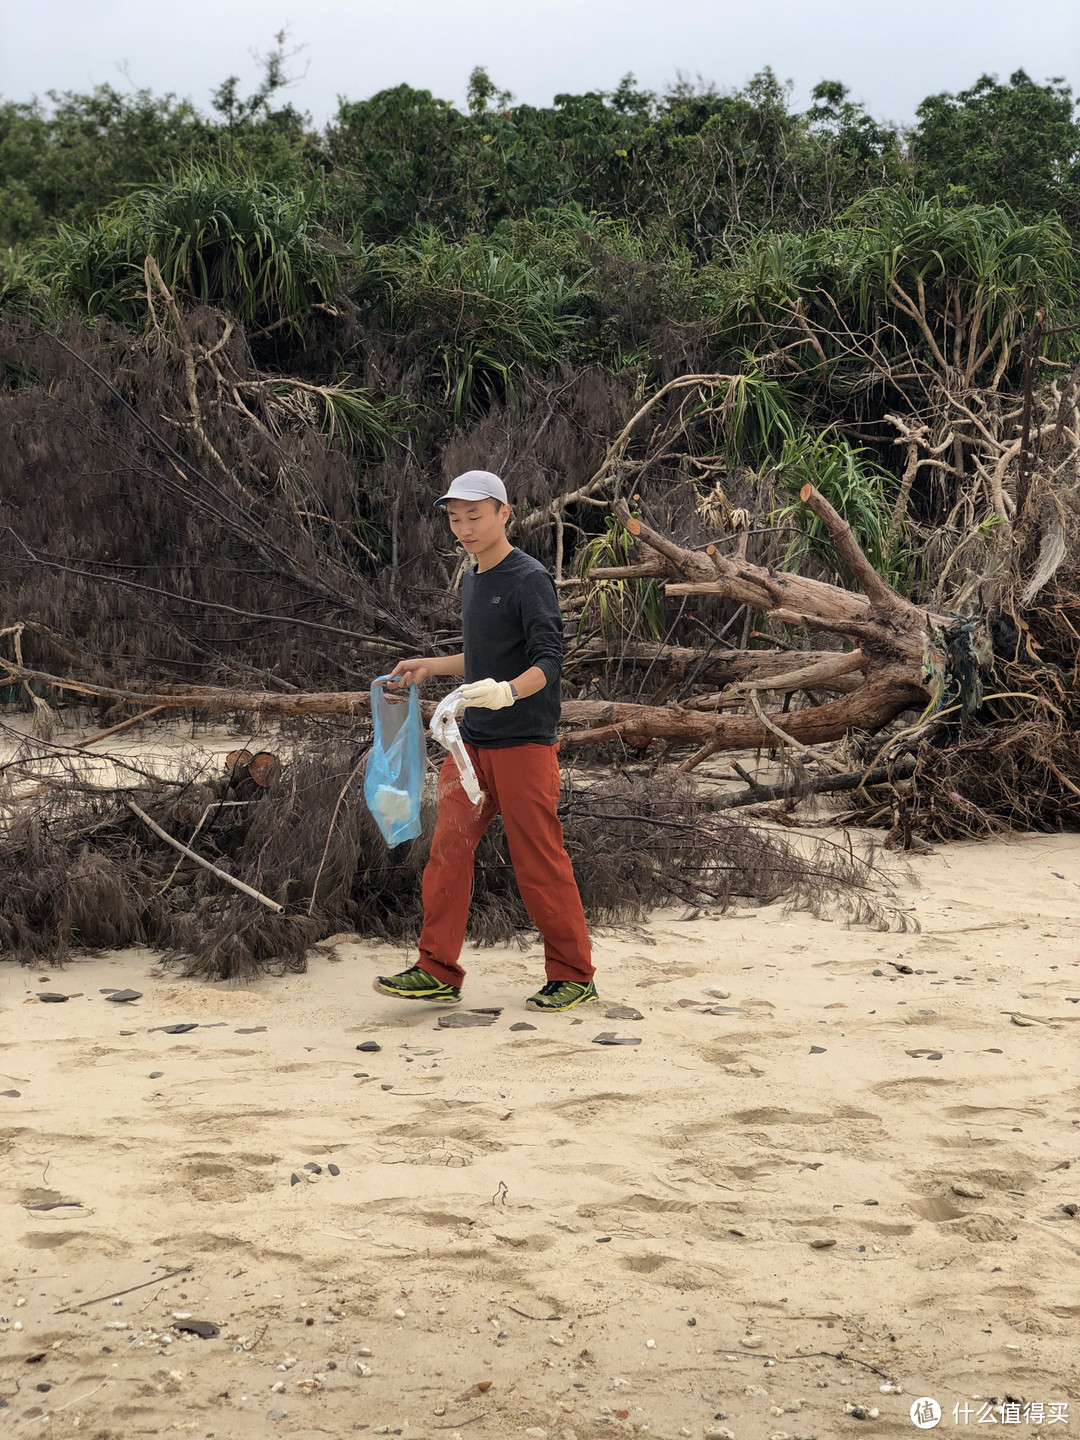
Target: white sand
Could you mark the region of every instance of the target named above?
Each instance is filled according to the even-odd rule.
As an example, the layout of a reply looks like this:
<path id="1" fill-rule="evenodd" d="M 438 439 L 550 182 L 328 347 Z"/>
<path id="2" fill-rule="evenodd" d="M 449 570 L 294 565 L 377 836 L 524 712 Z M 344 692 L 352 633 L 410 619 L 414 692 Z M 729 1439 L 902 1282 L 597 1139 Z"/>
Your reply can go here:
<path id="1" fill-rule="evenodd" d="M 538 948 L 474 952 L 465 1005 L 505 1007 L 492 1029 L 438 1030 L 436 1011 L 375 996 L 369 982 L 415 957 L 346 939 L 302 974 L 232 988 L 155 975 L 153 956 L 132 950 L 46 974 L 0 965 L 3 1042 L 1 1096 L 0 1434 L 257 1437 L 399 1433 L 408 1437 L 694 1435 L 725 1425 L 740 1440 L 778 1436 L 911 1435 L 911 1399 L 936 1395 L 953 1432 L 952 1406 L 993 1397 L 1071 1403 L 1073 1429 L 1080 1421 L 1077 1284 L 1080 1223 L 1057 1207 L 1080 1200 L 1080 1089 L 1076 1077 L 1080 984 L 1080 836 L 954 847 L 915 861 L 920 935 L 851 931 L 777 908 L 685 923 L 672 913 L 596 944 L 602 1004 L 564 1017 L 534 1016 L 521 1003 L 542 976 Z M 174 1310 L 220 1323 L 219 1338 L 161 1340 Z M 705 987 L 720 985 L 740 1014 L 700 1014 Z M 183 1265 L 187 1272 L 112 1302 L 89 1302 Z M 634 1049 L 590 1044 L 605 1029 L 642 1037 Z M 141 989 L 135 1005 L 107 1003 L 104 986 Z M 603 1019 L 615 1002 L 639 1007 L 642 1021 Z M 315 1183 L 289 1184 L 309 1160 L 325 1167 Z M 845 1415 L 845 1403 L 879 1406 L 876 1422 Z M 201 1027 L 180 1037 L 150 1028 L 187 1020 Z M 71 994 L 65 1005 L 37 1002 L 43 988 Z M 897 1380 L 903 1393 L 881 1395 L 882 1373 Z M 1049 1021 L 1019 1027 L 1013 1010 Z M 814 1354 L 844 1350 L 863 1365 Z"/>

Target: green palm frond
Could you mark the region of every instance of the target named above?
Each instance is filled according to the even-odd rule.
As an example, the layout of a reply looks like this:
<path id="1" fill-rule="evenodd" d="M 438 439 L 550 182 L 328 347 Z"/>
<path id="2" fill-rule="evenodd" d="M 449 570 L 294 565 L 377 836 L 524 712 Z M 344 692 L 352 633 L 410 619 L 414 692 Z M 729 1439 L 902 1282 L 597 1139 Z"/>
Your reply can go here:
<path id="1" fill-rule="evenodd" d="M 404 405 L 399 396 L 380 397 L 372 391 L 349 384 L 347 375 L 342 383 L 327 385 L 315 385 L 286 377 L 264 382 L 248 382 L 246 387 L 260 393 L 269 421 L 276 426 L 292 421 L 320 426 L 332 440 L 335 436 L 344 447 L 359 456 L 385 459 L 389 445 L 407 432 L 401 418 Z"/>
<path id="2" fill-rule="evenodd" d="M 419 231 L 407 243 L 358 251 L 359 268 L 352 295 L 386 327 L 409 335 L 433 357 L 456 422 L 481 405 L 508 392 L 521 369 L 547 370 L 567 351 L 585 319 L 590 304 L 585 281 L 588 268 L 579 261 L 576 274 L 565 270 L 560 246 L 545 254 L 523 252 L 519 229 L 490 239 L 473 235 L 454 243 L 431 228 Z"/>
<path id="3" fill-rule="evenodd" d="M 1071 236 L 1054 215 L 1026 223 L 1002 205 L 949 205 L 939 198 L 913 199 L 896 187 L 867 193 L 830 227 L 802 234 L 765 234 L 749 244 L 732 267 L 714 266 L 703 279 L 706 306 L 729 337 L 771 353 L 783 342 L 791 358 L 817 374 L 822 357 L 808 335 L 813 328 L 825 352 L 824 376 L 836 391 L 859 385 L 860 360 L 852 357 L 852 338 L 876 336 L 885 356 L 915 357 L 922 366 L 967 365 L 971 355 L 982 359 L 982 373 L 989 374 L 1036 311 L 1042 309 L 1048 331 L 1071 317 L 1078 298 L 1078 279 Z M 958 356 L 957 327 L 965 337 Z M 915 312 L 923 309 L 925 329 Z"/>
<path id="4" fill-rule="evenodd" d="M 898 484 L 893 476 L 831 429 L 814 435 L 804 431 L 787 440 L 771 472 L 791 501 L 772 517 L 778 526 L 793 520 L 800 526 L 785 555 L 785 567 L 797 570 L 812 550 L 834 570 L 839 566 L 823 524 L 798 498 L 802 486 L 811 482 L 850 526 L 856 540 L 876 570 L 894 586 L 905 583 L 907 556 L 889 534 L 892 509 L 891 497 Z"/>
<path id="5" fill-rule="evenodd" d="M 738 376 L 732 387 L 730 398 L 730 414 L 727 425 L 727 451 L 733 464 L 777 456 L 785 445 L 794 440 L 802 425 L 794 410 L 792 398 L 780 382 L 763 376 L 755 368 L 751 357 L 745 356 L 746 369 Z"/>
<path id="6" fill-rule="evenodd" d="M 663 634 L 663 594 L 654 581 L 648 579 L 616 580 L 597 579 L 586 583 L 586 602 L 579 621 L 578 638 L 582 638 L 591 623 L 597 623 L 608 640 L 617 634 L 632 635 L 642 639 L 657 639 Z M 592 569 L 633 564 L 632 537 L 616 517 L 607 517 L 604 533 L 589 540 L 578 553 L 576 566 L 579 577 L 587 580 Z"/>
<path id="7" fill-rule="evenodd" d="M 90 315 L 107 314 L 135 328 L 147 323 L 143 262 L 152 255 L 167 286 L 182 300 L 220 305 L 251 326 L 296 325 L 313 305 L 330 301 L 339 273 L 336 256 L 323 242 L 314 187 L 288 189 L 251 177 L 205 167 L 186 170 L 167 183 L 135 191 L 84 228 L 61 226 L 43 256 L 47 279 L 55 295 L 73 302 Z"/>
<path id="8" fill-rule="evenodd" d="M 17 311 L 27 311 L 39 306 L 44 302 L 45 297 L 38 259 L 34 253 L 10 248 L 0 254 L 0 310 Z"/>
<path id="9" fill-rule="evenodd" d="M 398 406 L 393 399 L 380 401 L 370 391 L 345 384 L 320 387 L 324 411 L 324 426 L 331 438 L 338 434 L 350 448 L 385 458 L 389 444 L 405 432 L 397 417 Z"/>

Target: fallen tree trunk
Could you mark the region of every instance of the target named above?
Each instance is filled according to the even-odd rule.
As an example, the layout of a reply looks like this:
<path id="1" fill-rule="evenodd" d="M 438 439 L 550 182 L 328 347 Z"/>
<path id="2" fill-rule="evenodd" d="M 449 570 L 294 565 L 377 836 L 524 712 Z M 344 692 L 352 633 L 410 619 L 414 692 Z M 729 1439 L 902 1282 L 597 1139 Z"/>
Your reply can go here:
<path id="1" fill-rule="evenodd" d="M 843 518 L 811 484 L 801 490 L 801 500 L 823 522 L 836 552 L 862 589 L 861 594 L 805 576 L 779 572 L 750 563 L 740 555 L 726 557 L 712 544 L 703 551 L 684 548 L 631 515 L 625 501 L 616 501 L 612 508 L 629 533 L 651 552 L 639 565 L 595 569 L 586 579 L 611 580 L 645 573 L 664 580 L 668 596 L 713 595 L 769 614 L 776 621 L 845 636 L 856 646 L 852 651 L 762 656 L 746 654 L 745 672 L 728 691 L 689 702 L 687 709 L 668 711 L 666 719 L 633 707 L 612 706 L 603 722 L 566 735 L 565 744 L 576 745 L 619 739 L 638 746 L 645 738 L 663 738 L 674 744 L 697 740 L 700 748 L 680 767 L 688 771 L 719 749 L 770 746 L 787 735 L 797 746 L 836 740 L 852 729 L 874 732 L 913 705 L 924 706 L 929 695 L 922 678 L 930 640 L 952 624 L 952 618 L 926 611 L 903 598 L 873 569 Z M 756 698 L 758 690 L 809 690 L 814 686 L 842 691 L 841 697 L 792 713 L 764 715 Z M 712 716 L 703 726 L 699 706 L 715 710 L 747 698 L 755 714 Z"/>
<path id="2" fill-rule="evenodd" d="M 57 690 L 110 701 L 152 707 L 156 712 L 190 710 L 206 714 L 242 713 L 271 718 L 293 718 L 322 715 L 370 715 L 369 691 L 276 693 L 243 691 L 216 687 L 166 687 L 152 692 L 100 686 L 21 667 L 0 658 L 0 666 L 15 680 L 33 680 Z M 726 731 L 733 721 L 758 722 L 747 716 L 716 718 L 678 708 L 614 702 L 569 700 L 562 703 L 561 724 L 589 728 L 616 726 L 625 731 L 627 740 L 635 746 L 648 744 L 652 739 L 677 740 L 684 736 L 687 743 L 698 743 L 721 725 Z M 805 743 L 816 743 L 821 737 L 801 719 L 812 711 L 800 711 L 778 717 L 792 727 L 791 734 Z M 585 743 L 586 728 L 563 737 L 570 744 Z M 434 712 L 437 701 L 423 701 L 420 706 L 426 722 Z M 742 748 L 744 742 L 733 739 L 732 744 Z"/>
<path id="3" fill-rule="evenodd" d="M 688 708 L 709 709 L 741 702 L 751 691 L 771 691 L 791 694 L 798 690 L 821 689 L 850 693 L 865 682 L 866 657 L 860 648 L 850 652 L 826 652 L 826 658 L 818 658 L 814 655 L 786 652 L 788 668 L 780 673 L 765 677 L 753 675 L 716 696 L 698 697 L 688 703 Z M 805 658 L 809 663 L 790 668 L 797 661 Z"/>
<path id="4" fill-rule="evenodd" d="M 725 557 L 712 544 L 703 552 L 683 548 L 631 515 L 624 501 L 614 502 L 614 511 L 631 535 L 656 552 L 659 575 L 666 577 L 665 594 L 676 596 L 701 594 L 717 596 L 767 612 L 780 622 L 861 638 L 865 634 L 880 644 L 887 642 L 887 631 L 895 630 L 894 645 L 909 642 L 904 648 L 921 660 L 922 644 L 910 645 L 910 633 L 921 636 L 927 629 L 949 624 L 951 617 L 928 613 L 901 597 L 877 572 L 863 554 L 848 525 L 830 503 L 811 485 L 804 486 L 800 498 L 825 525 L 835 550 L 864 590 L 862 594 L 794 573 L 774 571 L 737 557 Z M 612 572 L 597 568 L 589 577 L 603 579 Z"/>
<path id="5" fill-rule="evenodd" d="M 679 708 L 611 702 L 570 700 L 562 703 L 561 724 L 573 727 L 562 742 L 573 747 L 619 738 L 634 748 L 644 748 L 656 739 L 684 745 L 714 744 L 715 749 L 775 746 L 776 738 L 754 715 L 720 716 Z M 253 692 L 211 687 L 166 687 L 157 691 L 138 691 L 98 686 L 20 667 L 1 659 L 0 665 L 14 680 L 33 680 L 56 689 L 96 698 L 174 711 L 191 710 L 206 714 L 242 713 L 269 718 L 291 718 L 321 715 L 369 715 L 370 703 L 368 691 L 298 693 Z M 807 746 L 838 738 L 851 728 L 876 730 L 901 709 L 920 701 L 925 696 L 920 686 L 906 685 L 904 674 L 878 674 L 874 683 L 823 705 L 770 717 L 794 740 Z M 421 702 L 425 721 L 430 720 L 436 702 Z"/>
<path id="6" fill-rule="evenodd" d="M 562 705 L 563 743 L 573 748 L 615 740 L 640 749 L 659 739 L 670 747 L 697 746 L 681 768 L 687 771 L 721 749 L 773 748 L 787 736 L 797 748 L 838 740 L 852 729 L 874 733 L 911 706 L 924 706 L 929 695 L 921 678 L 928 641 L 949 618 L 926 612 L 903 598 L 878 575 L 859 548 L 847 523 L 813 487 L 805 486 L 801 498 L 824 523 L 836 551 L 863 588 L 862 595 L 798 575 L 778 574 L 743 560 L 684 549 L 631 515 L 622 501 L 612 507 L 628 530 L 668 567 L 668 573 L 691 578 L 670 583 L 667 590 L 683 594 L 687 583 L 771 614 L 774 618 L 836 633 L 857 642 L 854 650 L 806 653 L 779 650 L 715 656 L 736 692 L 707 698 L 713 709 L 569 700 Z M 42 673 L 0 660 L 13 679 L 35 680 L 59 689 L 146 706 L 211 713 L 245 712 L 266 717 L 369 713 L 368 691 L 310 693 L 256 693 L 208 687 L 164 687 L 154 692 L 109 689 Z M 756 697 L 759 690 L 793 691 L 817 685 L 842 689 L 836 698 L 795 711 L 764 714 Z M 691 657 L 675 647 L 628 647 L 636 660 L 670 660 L 688 666 Z M 747 699 L 754 714 L 719 714 L 716 709 L 728 700 Z M 422 706 L 427 720 L 435 707 L 429 701 Z M 865 678 L 848 690 L 848 683 L 855 674 Z"/>
<path id="7" fill-rule="evenodd" d="M 862 652 L 837 650 L 797 651 L 786 649 L 740 650 L 717 650 L 661 644 L 654 642 L 626 642 L 613 649 L 602 641 L 593 639 L 576 648 L 567 656 L 565 669 L 583 665 L 618 664 L 633 666 L 667 666 L 690 673 L 703 682 L 731 685 L 743 682 L 749 687 L 780 691 L 803 688 L 800 684 L 786 684 L 790 672 L 811 666 L 834 667 L 820 671 L 814 688 L 846 690 L 852 688 L 846 677 L 862 668 Z M 828 680 L 844 676 L 844 682 L 833 686 Z M 695 701 L 688 703 L 697 708 L 702 707 Z"/>
<path id="8" fill-rule="evenodd" d="M 869 770 L 819 776 L 810 781 L 797 779 L 773 785 L 763 785 L 755 781 L 736 794 L 718 796 L 710 802 L 710 810 L 722 810 L 740 808 L 794 798 L 804 800 L 820 794 L 852 791 L 889 784 L 912 777 L 916 768 L 916 760 L 908 757 L 891 766 L 880 766 Z"/>
<path id="9" fill-rule="evenodd" d="M 0 658 L 0 667 L 15 680 L 33 680 L 61 691 L 116 702 L 155 707 L 159 710 L 193 710 L 209 714 L 244 713 L 282 718 L 326 714 L 370 714 L 369 691 L 289 693 L 244 691 L 223 687 L 191 686 L 163 686 L 153 691 L 101 686 L 22 667 Z M 425 720 L 434 712 L 435 702 L 425 704 Z"/>
<path id="10" fill-rule="evenodd" d="M 845 521 L 813 487 L 806 486 L 801 497 L 826 526 L 835 549 L 866 592 L 859 594 L 798 575 L 777 574 L 739 559 L 686 550 L 632 516 L 622 501 L 612 507 L 629 531 L 667 564 L 671 573 L 701 577 L 707 565 L 715 578 L 690 581 L 726 598 L 766 610 L 775 618 L 844 635 L 858 644 L 852 652 L 744 652 L 738 657 L 715 657 L 739 687 L 734 699 L 748 698 L 755 713 L 726 715 L 686 707 L 569 700 L 562 705 L 563 743 L 573 748 L 615 740 L 640 749 L 659 739 L 670 747 L 697 746 L 681 768 L 687 771 L 721 749 L 773 748 L 787 736 L 798 746 L 818 745 L 841 738 L 852 729 L 874 733 L 908 708 L 925 705 L 928 695 L 921 676 L 928 639 L 947 618 L 930 614 L 902 598 L 880 577 L 863 555 Z M 58 689 L 145 706 L 213 713 L 243 712 L 266 717 L 369 713 L 368 691 L 309 693 L 256 693 L 211 687 L 164 687 L 154 692 L 111 689 L 70 680 L 0 661 L 13 679 L 38 681 Z M 793 690 L 829 684 L 848 693 L 801 710 L 765 715 L 756 699 L 757 690 Z M 648 657 L 652 661 L 669 656 L 682 664 L 688 657 L 662 646 Z M 857 673 L 866 678 L 848 690 L 846 680 Z M 434 704 L 423 704 L 425 720 L 430 718 Z M 682 594 L 682 581 L 667 586 Z"/>
<path id="11" fill-rule="evenodd" d="M 562 705 L 563 724 L 587 724 L 588 728 L 572 730 L 561 738 L 564 745 L 575 746 L 620 739 L 635 748 L 641 748 L 659 738 L 675 744 L 711 745 L 713 753 L 721 749 L 775 748 L 778 737 L 752 714 L 717 716 L 689 710 L 618 703 L 570 701 Z M 852 728 L 874 732 L 910 706 L 925 703 L 925 690 L 909 678 L 906 669 L 900 667 L 879 673 L 859 689 L 818 706 L 769 716 L 777 728 L 802 745 L 819 744 L 840 738 Z"/>

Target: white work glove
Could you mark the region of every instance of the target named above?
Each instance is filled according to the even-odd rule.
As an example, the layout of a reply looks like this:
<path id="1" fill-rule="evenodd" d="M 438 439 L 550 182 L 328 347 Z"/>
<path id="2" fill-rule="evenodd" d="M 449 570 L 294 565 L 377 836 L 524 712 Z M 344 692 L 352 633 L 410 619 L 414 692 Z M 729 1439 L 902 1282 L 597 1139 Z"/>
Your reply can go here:
<path id="1" fill-rule="evenodd" d="M 465 707 L 476 707 L 496 710 L 511 706 L 515 703 L 516 698 L 510 682 L 500 682 L 489 678 L 463 686 L 462 695 Z"/>

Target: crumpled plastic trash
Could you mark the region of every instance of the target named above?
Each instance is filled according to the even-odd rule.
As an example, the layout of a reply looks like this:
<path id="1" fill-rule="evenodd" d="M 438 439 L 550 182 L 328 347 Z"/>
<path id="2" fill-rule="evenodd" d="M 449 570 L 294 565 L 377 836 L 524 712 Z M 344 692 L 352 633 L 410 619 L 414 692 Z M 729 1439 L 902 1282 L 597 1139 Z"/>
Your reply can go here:
<path id="1" fill-rule="evenodd" d="M 386 784 L 382 784 L 376 787 L 369 803 L 373 814 L 384 831 L 390 830 L 396 825 L 404 825 L 410 822 L 412 811 L 412 797 L 408 791 Z"/>
<path id="2" fill-rule="evenodd" d="M 429 734 L 454 758 L 464 790 L 474 805 L 480 804 L 483 796 L 473 765 L 462 740 L 457 722 L 457 715 L 464 706 L 463 686 L 459 686 L 439 702 L 429 724 Z"/>

